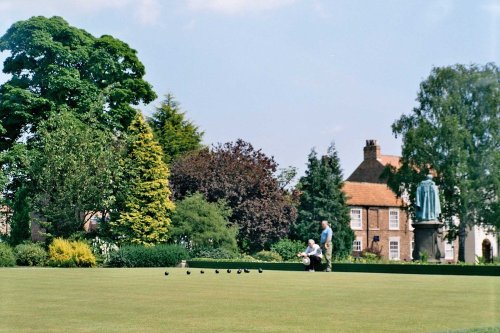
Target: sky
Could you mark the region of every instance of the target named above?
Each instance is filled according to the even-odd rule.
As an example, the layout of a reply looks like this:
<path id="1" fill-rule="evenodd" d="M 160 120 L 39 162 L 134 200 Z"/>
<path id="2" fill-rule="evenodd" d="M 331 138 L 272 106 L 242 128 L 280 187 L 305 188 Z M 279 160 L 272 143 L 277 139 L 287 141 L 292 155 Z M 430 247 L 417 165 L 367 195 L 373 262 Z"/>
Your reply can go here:
<path id="1" fill-rule="evenodd" d="M 382 0 L 378 1 L 338 0 L 25 0 L 0 0 L 0 36 L 15 22 L 37 15 L 63 17 L 72 25 L 86 30 L 96 36 L 111 35 L 127 43 L 138 52 L 138 56 L 146 68 L 146 80 L 152 84 L 159 97 L 155 102 L 140 107 L 145 114 L 151 114 L 166 93 L 174 94 L 189 118 L 205 132 L 204 143 L 208 145 L 244 139 L 274 158 L 281 167 L 295 166 L 302 175 L 306 168 L 307 156 L 313 147 L 323 155 L 331 142 L 335 142 L 345 177 L 349 176 L 362 160 L 365 139 L 377 139 L 383 154 L 400 155 L 402 138 L 394 138 L 390 125 L 402 115 L 412 111 L 420 84 L 436 65 L 500 63 L 500 0 Z M 0 74 L 0 84 L 8 78 Z M 2 53 L 0 59 L 1 63 L 8 54 Z"/>

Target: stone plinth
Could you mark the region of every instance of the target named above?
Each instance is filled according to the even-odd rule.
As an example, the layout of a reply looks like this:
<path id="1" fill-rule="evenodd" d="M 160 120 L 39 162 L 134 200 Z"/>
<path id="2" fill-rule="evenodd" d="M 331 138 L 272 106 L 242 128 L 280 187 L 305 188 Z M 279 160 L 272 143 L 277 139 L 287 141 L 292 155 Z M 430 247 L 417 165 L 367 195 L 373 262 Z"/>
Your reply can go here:
<path id="1" fill-rule="evenodd" d="M 420 221 L 412 224 L 413 228 L 415 245 L 414 246 L 413 255 L 413 260 L 421 260 L 421 254 L 425 252 L 428 256 L 428 262 L 439 262 L 442 255 L 440 249 L 439 245 L 440 239 L 440 231 L 439 229 L 443 227 L 443 224 L 438 221 Z"/>

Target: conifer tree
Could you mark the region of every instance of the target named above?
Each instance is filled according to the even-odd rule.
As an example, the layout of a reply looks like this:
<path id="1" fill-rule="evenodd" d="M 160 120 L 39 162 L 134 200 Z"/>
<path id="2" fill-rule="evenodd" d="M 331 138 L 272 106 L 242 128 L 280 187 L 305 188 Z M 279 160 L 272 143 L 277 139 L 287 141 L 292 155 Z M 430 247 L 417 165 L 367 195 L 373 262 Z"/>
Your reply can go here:
<path id="1" fill-rule="evenodd" d="M 309 155 L 308 168 L 305 176 L 300 179 L 298 186 L 300 193 L 300 200 L 298 208 L 298 217 L 296 222 L 291 229 L 291 237 L 305 242 L 309 239 L 313 239 L 319 241 L 321 230 L 320 224 L 322 220 L 327 220 L 332 228 L 333 234 L 332 240 L 334 257 L 340 258 L 349 255 L 351 252 L 354 235 L 349 225 L 350 220 L 346 197 L 342 190 L 343 182 L 339 159 L 333 143 L 328 150 L 328 154 L 319 158 L 314 148 Z"/>
<path id="2" fill-rule="evenodd" d="M 188 152 L 201 148 L 201 142 L 203 134 L 195 124 L 185 118 L 185 112 L 181 112 L 179 105 L 172 94 L 167 94 L 161 105 L 153 115 L 149 123 L 153 130 L 156 139 L 162 148 L 164 155 L 164 161 L 169 164 L 180 156 Z"/>
<path id="3" fill-rule="evenodd" d="M 163 160 L 163 153 L 158 143 L 154 140 L 152 131 L 139 111 L 128 129 L 129 139 L 125 156 L 123 162 L 123 181 L 121 195 L 118 199 L 117 218 L 110 223 L 111 230 L 121 243 L 132 243 L 148 245 L 166 242 L 171 220 L 170 215 L 174 208 L 174 204 L 171 200 L 171 193 L 168 182 L 169 171 Z"/>

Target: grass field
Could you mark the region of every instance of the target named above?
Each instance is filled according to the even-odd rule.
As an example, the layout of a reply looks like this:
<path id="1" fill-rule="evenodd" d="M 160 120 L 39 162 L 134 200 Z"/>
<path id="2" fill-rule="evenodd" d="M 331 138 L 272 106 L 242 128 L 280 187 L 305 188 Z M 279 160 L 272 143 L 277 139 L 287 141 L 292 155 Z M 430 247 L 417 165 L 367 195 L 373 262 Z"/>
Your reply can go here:
<path id="1" fill-rule="evenodd" d="M 165 278 L 163 269 L 62 269 L 40 268 L 0 268 L 0 332 L 288 332 L 445 332 L 467 328 L 500 326 L 500 277 L 447 276 L 345 273 L 317 273 L 265 271 L 262 275 L 253 270 L 250 274 L 215 274 L 212 269 L 201 275 L 199 269 L 192 269 L 192 274 L 187 276 L 184 269 L 168 269 L 170 275 Z M 491 329 L 486 332 L 494 332 L 499 330 Z"/>

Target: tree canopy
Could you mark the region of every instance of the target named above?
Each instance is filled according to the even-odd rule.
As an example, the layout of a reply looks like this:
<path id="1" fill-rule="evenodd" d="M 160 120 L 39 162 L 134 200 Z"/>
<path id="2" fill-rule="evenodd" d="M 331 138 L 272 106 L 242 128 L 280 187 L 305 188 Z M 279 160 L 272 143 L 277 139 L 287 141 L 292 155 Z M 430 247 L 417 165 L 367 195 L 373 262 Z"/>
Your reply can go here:
<path id="1" fill-rule="evenodd" d="M 154 139 L 152 131 L 140 112 L 137 113 L 128 130 L 129 137 L 126 151 L 123 161 L 123 170 L 115 215 L 110 223 L 111 231 L 121 243 L 132 243 L 150 245 L 161 243 L 167 241 L 170 222 L 170 216 L 175 207 L 171 199 L 171 193 L 168 181 L 169 171 L 163 160 L 163 154 L 159 145 Z"/>
<path id="2" fill-rule="evenodd" d="M 297 187 L 300 192 L 297 221 L 293 226 L 291 232 L 293 238 L 307 242 L 308 239 L 314 239 L 318 241 L 321 231 L 320 222 L 327 219 L 333 231 L 332 242 L 333 255 L 337 257 L 344 257 L 351 254 L 354 235 L 349 225 L 350 221 L 349 210 L 344 192 L 342 191 L 343 181 L 342 173 L 338 156 L 333 143 L 329 148 L 327 154 L 321 157 L 318 156 L 315 150 L 312 150 L 308 159 L 308 166 L 305 176 L 301 177 Z"/>
<path id="3" fill-rule="evenodd" d="M 149 122 L 154 132 L 156 139 L 163 149 L 164 161 L 169 164 L 182 155 L 194 150 L 200 149 L 203 134 L 194 123 L 185 118 L 185 112 L 181 112 L 179 104 L 171 94 L 167 94 L 164 100 L 156 110 Z"/>
<path id="4" fill-rule="evenodd" d="M 87 126 L 69 112 L 64 112 L 59 114 L 55 114 L 40 124 L 39 137 L 35 146 L 30 151 L 30 165 L 28 173 L 29 180 L 25 182 L 25 186 L 29 186 L 34 209 L 47 233 L 54 237 L 62 236 L 66 237 L 76 232 L 82 231 L 85 223 L 97 212 L 109 211 L 114 202 L 114 189 L 113 185 L 118 167 L 118 154 L 115 150 L 114 143 L 115 139 L 107 132 Z"/>
<path id="5" fill-rule="evenodd" d="M 137 57 L 136 52 L 125 43 L 107 34 L 97 38 L 85 31 L 71 26 L 61 17 L 49 18 L 39 16 L 14 23 L 0 39 L 0 52 L 8 50 L 9 54 L 4 63 L 3 72 L 11 76 L 9 80 L 0 86 L 0 151 L 10 148 L 22 135 L 36 133 L 39 123 L 54 113 L 69 109 L 86 122 L 93 121 L 100 126 L 118 130 L 126 129 L 135 115 L 135 111 L 129 104 L 136 105 L 141 102 L 148 103 L 157 97 L 150 84 L 142 79 L 146 71 Z"/>
<path id="6" fill-rule="evenodd" d="M 207 202 L 201 193 L 196 193 L 186 197 L 182 200 L 177 202 L 175 211 L 172 216 L 172 231 L 170 235 L 170 240 L 184 245 L 190 249 L 212 249 L 223 248 L 232 252 L 237 252 L 237 241 L 236 243 L 237 228 L 231 225 L 228 219 L 231 215 L 231 211 L 223 202 L 211 203 Z"/>
<path id="7" fill-rule="evenodd" d="M 413 203 L 417 185 L 429 172 L 434 174 L 434 180 L 440 188 L 442 203 L 442 220 L 448 224 L 451 237 L 460 236 L 459 260 L 463 261 L 466 227 L 475 224 L 486 224 L 500 226 L 500 207 L 498 201 L 500 182 L 500 73 L 498 67 L 492 63 L 483 66 L 473 65 L 468 66 L 460 65 L 433 68 L 428 78 L 421 83 L 417 98 L 418 106 L 414 108 L 412 113 L 402 116 L 392 124 L 394 136 L 401 136 L 403 140 L 402 165 L 398 171 L 393 169 L 390 179 L 390 186 L 400 194 L 405 191 L 409 193 Z M 454 217 L 458 217 L 460 221 L 458 226 L 452 223 Z M 414 218 L 414 208 L 410 208 Z"/>
<path id="8" fill-rule="evenodd" d="M 257 251 L 286 236 L 290 225 L 295 219 L 296 211 L 291 198 L 280 187 L 278 181 L 272 176 L 278 166 L 274 161 L 259 150 L 255 150 L 251 144 L 241 140 L 216 146 L 211 149 L 203 149 L 184 156 L 173 164 L 171 181 L 174 195 L 178 200 L 199 191 L 210 202 L 225 201 L 232 211 L 230 221 L 239 227 L 238 241 L 241 248 L 246 251 Z"/>

